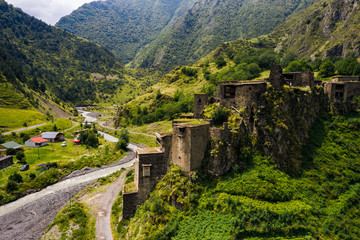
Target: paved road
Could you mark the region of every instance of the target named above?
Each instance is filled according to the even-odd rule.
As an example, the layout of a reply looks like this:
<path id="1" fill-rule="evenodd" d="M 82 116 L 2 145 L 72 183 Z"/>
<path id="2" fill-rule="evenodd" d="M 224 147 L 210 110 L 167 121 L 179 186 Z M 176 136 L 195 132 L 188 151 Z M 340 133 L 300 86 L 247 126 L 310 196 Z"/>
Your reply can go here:
<path id="1" fill-rule="evenodd" d="M 47 124 L 48 123 L 41 123 L 43 124 L 39 124 L 28 127 L 22 128 L 8 132 L 3 133 L 3 135 L 8 135 L 12 133 L 13 132 L 17 132 L 24 131 L 26 130 L 35 128 L 43 126 Z"/>

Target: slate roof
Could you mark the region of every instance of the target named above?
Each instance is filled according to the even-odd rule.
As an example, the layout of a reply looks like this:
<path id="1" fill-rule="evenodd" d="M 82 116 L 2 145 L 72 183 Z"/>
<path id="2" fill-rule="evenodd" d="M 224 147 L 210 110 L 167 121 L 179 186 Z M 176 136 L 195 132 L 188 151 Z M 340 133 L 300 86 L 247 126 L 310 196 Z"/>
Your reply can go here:
<path id="1" fill-rule="evenodd" d="M 22 145 L 21 145 L 13 141 L 9 141 L 11 142 L 8 142 L 1 144 L 2 146 L 8 149 L 11 148 L 16 149 L 21 148 L 24 146 Z"/>
<path id="2" fill-rule="evenodd" d="M 60 132 L 43 132 L 41 136 L 42 138 L 51 139 L 55 139 Z"/>
<path id="3" fill-rule="evenodd" d="M 46 140 L 41 137 L 34 137 L 29 139 L 32 140 L 34 142 L 41 142 L 39 143 L 44 142 L 48 142 L 48 140 Z"/>

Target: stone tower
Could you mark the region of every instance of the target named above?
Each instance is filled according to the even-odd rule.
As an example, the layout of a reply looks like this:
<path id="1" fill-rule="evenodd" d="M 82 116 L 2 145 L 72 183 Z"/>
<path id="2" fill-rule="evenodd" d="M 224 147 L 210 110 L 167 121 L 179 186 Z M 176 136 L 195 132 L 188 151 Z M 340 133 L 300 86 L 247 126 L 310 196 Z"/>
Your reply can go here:
<path id="1" fill-rule="evenodd" d="M 275 63 L 273 63 L 271 69 L 270 74 L 269 81 L 275 91 L 281 91 L 282 86 L 284 83 L 283 76 L 283 72 L 282 68 L 279 64 Z"/>

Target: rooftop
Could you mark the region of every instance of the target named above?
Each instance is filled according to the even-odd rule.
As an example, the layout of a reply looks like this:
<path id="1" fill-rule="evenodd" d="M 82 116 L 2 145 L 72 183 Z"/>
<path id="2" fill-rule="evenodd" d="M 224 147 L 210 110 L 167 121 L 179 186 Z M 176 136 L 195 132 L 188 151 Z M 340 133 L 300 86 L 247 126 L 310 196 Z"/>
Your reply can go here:
<path id="1" fill-rule="evenodd" d="M 162 153 L 161 148 L 156 147 L 154 148 L 141 148 L 137 149 L 137 152 L 140 154 L 147 154 L 158 153 Z"/>
<path id="2" fill-rule="evenodd" d="M 11 148 L 16 149 L 21 148 L 24 146 L 22 145 L 21 145 L 13 141 L 9 141 L 11 142 L 8 142 L 1 144 L 2 146 L 8 149 Z"/>
<path id="3" fill-rule="evenodd" d="M 34 142 L 39 142 L 39 143 L 43 142 L 47 142 L 49 141 L 42 138 L 43 137 L 37 136 L 39 137 L 34 137 L 29 139 L 32 140 Z"/>
<path id="4" fill-rule="evenodd" d="M 51 139 L 54 138 L 54 140 L 59 133 L 60 135 L 60 132 L 43 132 L 41 136 L 43 138 L 47 138 Z"/>

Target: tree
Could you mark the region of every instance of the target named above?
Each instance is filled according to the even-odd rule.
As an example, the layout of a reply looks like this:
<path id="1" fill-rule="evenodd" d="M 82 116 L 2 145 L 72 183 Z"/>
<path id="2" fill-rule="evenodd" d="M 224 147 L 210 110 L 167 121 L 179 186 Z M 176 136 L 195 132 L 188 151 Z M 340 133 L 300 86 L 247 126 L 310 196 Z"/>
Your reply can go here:
<path id="1" fill-rule="evenodd" d="M 118 141 L 116 145 L 116 150 L 121 150 L 119 149 L 126 150 L 127 148 L 127 146 L 129 142 L 130 137 L 129 134 L 128 130 L 124 129 L 123 128 L 120 132 L 119 140 Z"/>
<path id="2" fill-rule="evenodd" d="M 215 60 L 216 65 L 217 63 L 218 68 L 221 68 L 226 65 L 226 63 L 225 59 L 221 56 L 217 57 Z"/>
<path id="3" fill-rule="evenodd" d="M 293 52 L 289 52 L 287 53 L 286 53 L 282 59 L 281 64 L 283 68 L 284 66 L 284 68 L 288 66 L 291 62 L 296 60 L 297 56 L 298 55 Z"/>
<path id="4" fill-rule="evenodd" d="M 354 73 L 354 69 L 355 69 L 358 63 L 356 59 L 357 58 L 350 57 L 349 58 L 343 59 L 339 61 L 335 64 L 338 74 L 343 75 L 351 75 Z"/>
<path id="5" fill-rule="evenodd" d="M 18 189 L 18 184 L 14 181 L 13 180 L 9 180 L 7 183 L 5 189 L 7 193 L 12 192 Z"/>
<path id="6" fill-rule="evenodd" d="M 303 60 L 297 60 L 299 61 L 294 61 L 290 62 L 290 63 L 285 70 L 287 72 L 311 72 L 312 70 L 312 66 L 307 61 Z"/>
<path id="7" fill-rule="evenodd" d="M 275 54 L 276 53 L 270 52 L 265 52 L 259 56 L 259 61 L 258 63 L 260 68 L 265 69 L 270 69 L 272 63 L 277 62 L 277 58 Z"/>
<path id="8" fill-rule="evenodd" d="M 15 155 L 16 154 L 16 150 L 12 148 L 9 148 L 7 151 L 7 155 Z"/>
<path id="9" fill-rule="evenodd" d="M 5 142 L 5 138 L 0 132 L 0 144 Z"/>
<path id="10" fill-rule="evenodd" d="M 10 180 L 14 181 L 18 183 L 22 183 L 23 181 L 22 177 L 19 173 L 15 172 L 7 178 L 9 179 L 7 180 Z"/>
<path id="11" fill-rule="evenodd" d="M 17 151 L 16 154 L 16 159 L 20 160 L 19 161 L 19 163 L 24 164 L 28 163 L 25 161 L 25 155 L 23 151 Z"/>
<path id="12" fill-rule="evenodd" d="M 319 75 L 322 77 L 326 77 L 333 76 L 335 73 L 335 67 L 332 61 L 328 58 L 320 65 Z"/>
<path id="13" fill-rule="evenodd" d="M 97 148 L 99 143 L 98 137 L 97 137 L 95 133 L 91 132 L 89 132 L 89 133 L 86 140 L 85 139 L 85 144 L 88 146 L 95 148 Z"/>

